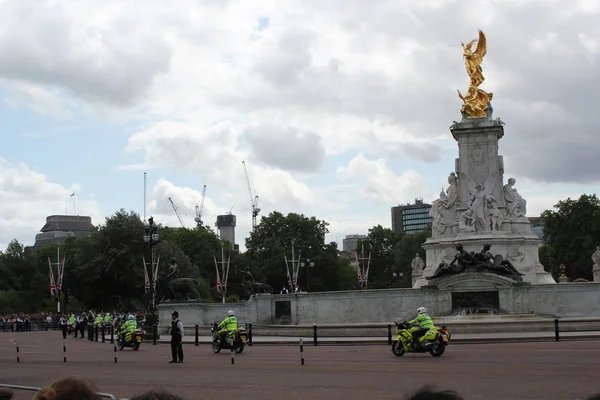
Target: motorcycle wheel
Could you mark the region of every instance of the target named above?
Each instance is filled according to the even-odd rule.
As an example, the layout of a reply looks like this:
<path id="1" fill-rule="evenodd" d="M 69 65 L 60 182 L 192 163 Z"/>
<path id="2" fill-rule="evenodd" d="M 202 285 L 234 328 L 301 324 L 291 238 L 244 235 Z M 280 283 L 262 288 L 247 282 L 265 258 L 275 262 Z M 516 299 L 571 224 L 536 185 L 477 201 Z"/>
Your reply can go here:
<path id="1" fill-rule="evenodd" d="M 241 354 L 244 350 L 245 346 L 243 342 L 239 341 L 241 342 L 236 343 L 234 348 L 234 352 L 237 354 Z"/>
<path id="2" fill-rule="evenodd" d="M 439 342 L 435 344 L 435 346 L 431 349 L 429 351 L 432 357 L 439 357 L 443 355 L 445 351 L 445 347 L 446 347 L 443 343 Z"/>
<path id="3" fill-rule="evenodd" d="M 133 350 L 136 351 L 138 351 L 140 347 L 140 343 L 138 343 L 136 342 L 133 346 Z"/>
<path id="4" fill-rule="evenodd" d="M 221 349 L 220 345 L 217 343 L 213 342 L 212 345 L 212 351 L 216 354 L 220 353 Z"/>
<path id="5" fill-rule="evenodd" d="M 119 345 L 119 350 L 123 350 L 124 349 L 124 345 L 125 344 L 121 343 Z"/>
<path id="6" fill-rule="evenodd" d="M 392 352 L 395 356 L 400 357 L 404 355 L 406 351 L 405 350 L 403 345 L 397 340 L 395 340 L 392 344 Z"/>

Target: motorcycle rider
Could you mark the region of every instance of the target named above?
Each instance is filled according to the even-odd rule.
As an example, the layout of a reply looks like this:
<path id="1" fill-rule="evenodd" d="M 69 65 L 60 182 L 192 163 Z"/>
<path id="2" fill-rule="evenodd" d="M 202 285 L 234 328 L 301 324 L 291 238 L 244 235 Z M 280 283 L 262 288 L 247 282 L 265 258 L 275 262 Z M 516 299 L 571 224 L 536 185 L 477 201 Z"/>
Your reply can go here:
<path id="1" fill-rule="evenodd" d="M 435 326 L 425 307 L 420 307 L 416 310 L 417 312 L 417 317 L 407 322 L 411 326 L 410 331 L 413 337 L 413 343 L 418 346 L 418 339 L 422 336 L 429 330 Z M 430 341 L 424 340 L 421 345 L 426 346 Z"/>
<path id="2" fill-rule="evenodd" d="M 228 315 L 218 326 L 219 329 L 218 334 L 219 339 L 223 342 L 223 340 L 229 332 L 235 332 L 238 327 L 238 323 L 237 319 L 233 310 L 229 310 L 227 313 Z"/>
<path id="3" fill-rule="evenodd" d="M 134 316 L 132 314 L 127 317 L 127 321 L 120 327 L 119 332 L 119 336 L 125 343 L 131 340 L 131 336 L 133 332 L 137 329 L 137 323 Z"/>
<path id="4" fill-rule="evenodd" d="M 108 325 L 112 325 L 113 321 L 113 320 L 109 313 L 106 313 L 104 318 L 103 320 L 104 324 Z"/>
<path id="5" fill-rule="evenodd" d="M 94 321 L 94 324 L 97 325 L 101 325 L 104 321 L 104 320 L 101 314 L 99 313 L 98 313 Z"/>

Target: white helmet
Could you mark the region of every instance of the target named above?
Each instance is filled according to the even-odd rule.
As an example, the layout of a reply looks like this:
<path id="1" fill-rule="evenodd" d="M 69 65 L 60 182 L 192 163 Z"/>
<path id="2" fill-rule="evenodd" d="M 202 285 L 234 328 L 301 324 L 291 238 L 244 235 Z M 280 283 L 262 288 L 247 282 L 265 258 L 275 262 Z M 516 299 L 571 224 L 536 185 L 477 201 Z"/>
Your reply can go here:
<path id="1" fill-rule="evenodd" d="M 131 314 L 126 318 L 129 320 L 134 320 L 135 318 L 133 314 Z"/>
<path id="2" fill-rule="evenodd" d="M 234 316 L 235 314 L 233 310 L 230 310 L 226 313 L 230 316 Z"/>
<path id="3" fill-rule="evenodd" d="M 419 307 L 417 310 L 417 314 L 427 313 L 427 309 L 424 307 Z"/>

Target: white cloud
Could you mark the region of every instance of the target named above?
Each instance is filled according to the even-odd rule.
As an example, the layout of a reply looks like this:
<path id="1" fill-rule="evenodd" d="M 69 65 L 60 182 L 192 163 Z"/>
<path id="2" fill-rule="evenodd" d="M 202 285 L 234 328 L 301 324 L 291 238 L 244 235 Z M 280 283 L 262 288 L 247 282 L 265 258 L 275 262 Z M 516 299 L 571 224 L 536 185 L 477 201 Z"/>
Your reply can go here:
<path id="1" fill-rule="evenodd" d="M 399 176 L 390 169 L 384 159 L 375 160 L 375 161 L 367 159 L 362 153 L 355 157 L 344 167 L 338 167 L 337 173 L 340 178 L 357 182 L 358 193 L 367 198 L 385 205 L 393 205 L 399 203 L 404 203 L 413 201 L 416 197 L 420 197 L 429 190 L 420 173 L 410 170 L 406 171 Z"/>
<path id="2" fill-rule="evenodd" d="M 32 245 L 35 241 L 35 236 L 44 225 L 48 215 L 64 215 L 67 208 L 68 214 L 72 214 L 75 206 L 75 214 L 91 216 L 93 224 L 103 223 L 103 215 L 96 200 L 76 184 L 66 187 L 51 181 L 43 173 L 33 170 L 25 163 L 12 164 L 0 158 L 0 218 L 0 249 L 4 250 L 10 241 L 15 238 L 25 245 Z M 76 193 L 74 205 L 71 193 Z"/>

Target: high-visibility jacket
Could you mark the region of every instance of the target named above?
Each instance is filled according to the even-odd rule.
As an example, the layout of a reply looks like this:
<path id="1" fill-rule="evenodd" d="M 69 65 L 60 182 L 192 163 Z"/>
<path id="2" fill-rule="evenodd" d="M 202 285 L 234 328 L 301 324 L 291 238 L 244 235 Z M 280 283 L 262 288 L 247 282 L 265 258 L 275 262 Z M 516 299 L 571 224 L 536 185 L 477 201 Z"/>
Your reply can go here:
<path id="1" fill-rule="evenodd" d="M 224 327 L 229 331 L 233 331 L 237 330 L 238 326 L 238 322 L 236 317 L 234 316 L 229 316 L 223 320 L 218 326 L 219 328 L 223 328 Z"/>
<path id="2" fill-rule="evenodd" d="M 421 328 L 426 329 L 430 329 L 434 327 L 434 325 L 432 320 L 430 316 L 426 313 L 421 313 L 414 319 L 407 322 L 411 325 L 416 325 L 418 324 Z"/>
<path id="3" fill-rule="evenodd" d="M 112 323 L 113 321 L 111 316 L 105 316 L 104 318 L 104 322 L 107 323 Z"/>

